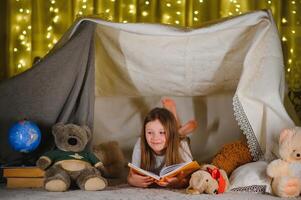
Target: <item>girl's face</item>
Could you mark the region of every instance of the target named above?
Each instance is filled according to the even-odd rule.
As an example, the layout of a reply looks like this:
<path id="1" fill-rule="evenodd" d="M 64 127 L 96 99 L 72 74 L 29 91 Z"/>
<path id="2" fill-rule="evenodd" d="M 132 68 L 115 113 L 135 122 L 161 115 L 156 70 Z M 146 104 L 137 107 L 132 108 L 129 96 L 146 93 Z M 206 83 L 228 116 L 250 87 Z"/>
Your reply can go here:
<path id="1" fill-rule="evenodd" d="M 158 155 L 159 155 L 163 154 L 165 149 L 166 149 L 166 140 L 167 142 L 166 136 L 166 132 L 160 121 L 157 118 L 156 120 L 148 122 L 145 127 L 145 136 L 148 144 L 153 151 Z"/>

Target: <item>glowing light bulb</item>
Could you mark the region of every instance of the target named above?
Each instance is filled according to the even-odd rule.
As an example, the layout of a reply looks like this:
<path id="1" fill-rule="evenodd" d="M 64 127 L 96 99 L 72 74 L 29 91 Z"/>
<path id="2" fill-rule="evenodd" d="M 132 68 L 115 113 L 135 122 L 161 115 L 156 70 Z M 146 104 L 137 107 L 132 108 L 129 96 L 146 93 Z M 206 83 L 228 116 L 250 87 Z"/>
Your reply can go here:
<path id="1" fill-rule="evenodd" d="M 165 19 L 169 20 L 170 18 L 170 16 L 166 14 L 164 16 Z"/>
<path id="2" fill-rule="evenodd" d="M 59 16 L 57 15 L 53 18 L 53 22 L 56 23 L 58 22 L 59 18 Z"/>
<path id="3" fill-rule="evenodd" d="M 48 26 L 47 31 L 51 31 L 52 30 L 52 26 Z"/>
<path id="4" fill-rule="evenodd" d="M 295 50 L 291 48 L 290 51 L 290 53 L 293 53 L 294 51 Z"/>
<path id="5" fill-rule="evenodd" d="M 19 12 L 23 13 L 21 12 L 25 11 L 21 8 L 19 10 Z"/>
<path id="6" fill-rule="evenodd" d="M 199 12 L 198 11 L 194 11 L 194 14 L 198 14 Z"/>
<path id="7" fill-rule="evenodd" d="M 292 70 L 289 68 L 288 67 L 287 72 L 290 72 Z"/>
<path id="8" fill-rule="evenodd" d="M 19 38 L 20 40 L 24 40 L 25 38 L 25 36 L 24 35 L 20 35 Z"/>
<path id="9" fill-rule="evenodd" d="M 203 0 L 199 0 L 200 3 L 203 3 Z"/>
<path id="10" fill-rule="evenodd" d="M 195 20 L 193 21 L 198 21 L 198 18 L 196 17 L 192 18 Z"/>
<path id="11" fill-rule="evenodd" d="M 295 30 L 290 31 L 294 34 L 296 33 Z"/>
<path id="12" fill-rule="evenodd" d="M 81 11 L 79 11 L 78 14 L 81 15 L 84 13 Z"/>
<path id="13" fill-rule="evenodd" d="M 148 14 L 148 12 L 144 11 L 142 12 L 142 16 L 147 16 Z"/>
<path id="14" fill-rule="evenodd" d="M 287 41 L 287 38 L 283 36 L 282 39 L 283 42 Z"/>
<path id="15" fill-rule="evenodd" d="M 177 3 L 177 4 L 181 4 L 182 3 L 181 0 L 178 0 Z"/>
<path id="16" fill-rule="evenodd" d="M 88 1 L 86 0 L 81 1 L 84 3 L 85 3 Z"/>
<path id="17" fill-rule="evenodd" d="M 105 12 L 108 13 L 110 12 L 110 9 L 106 9 Z"/>
<path id="18" fill-rule="evenodd" d="M 286 18 L 282 18 L 281 22 L 282 20 L 282 23 L 287 23 L 287 22 Z"/>
<path id="19" fill-rule="evenodd" d="M 177 11 L 176 14 L 179 15 L 182 13 L 179 11 Z"/>
<path id="20" fill-rule="evenodd" d="M 292 4 L 295 4 L 295 1 L 291 1 Z"/>
<path id="21" fill-rule="evenodd" d="M 30 26 L 30 25 L 26 28 L 30 30 L 33 28 Z"/>
<path id="22" fill-rule="evenodd" d="M 57 8 L 55 8 L 54 11 L 56 13 L 58 13 L 59 9 Z"/>
<path id="23" fill-rule="evenodd" d="M 296 14 L 296 11 L 294 10 L 291 12 L 294 14 Z"/>
<path id="24" fill-rule="evenodd" d="M 52 0 L 51 3 L 51 4 L 55 4 L 55 0 Z"/>
<path id="25" fill-rule="evenodd" d="M 291 64 L 292 63 L 292 59 L 288 59 L 288 63 Z"/>
<path id="26" fill-rule="evenodd" d="M 124 19 L 123 23 L 127 23 L 129 21 L 125 20 Z"/>
<path id="27" fill-rule="evenodd" d="M 269 0 L 268 3 L 269 4 L 273 3 Z"/>
<path id="28" fill-rule="evenodd" d="M 168 7 L 171 7 L 171 3 L 166 3 L 167 8 Z"/>
<path id="29" fill-rule="evenodd" d="M 20 67 L 25 66 L 25 62 L 22 58 L 21 60 L 20 58 L 19 63 L 19 64 L 22 66 Z"/>
<path id="30" fill-rule="evenodd" d="M 19 50 L 16 48 L 14 48 L 13 51 L 16 52 Z"/>
<path id="31" fill-rule="evenodd" d="M 174 22 L 177 24 L 181 23 L 177 20 Z"/>
<path id="32" fill-rule="evenodd" d="M 51 33 L 47 33 L 46 37 L 48 40 L 51 36 Z"/>
<path id="33" fill-rule="evenodd" d="M 83 5 L 82 8 L 85 9 L 88 7 L 85 5 Z"/>
<path id="34" fill-rule="evenodd" d="M 151 3 L 149 1 L 145 1 L 145 4 L 148 5 Z"/>

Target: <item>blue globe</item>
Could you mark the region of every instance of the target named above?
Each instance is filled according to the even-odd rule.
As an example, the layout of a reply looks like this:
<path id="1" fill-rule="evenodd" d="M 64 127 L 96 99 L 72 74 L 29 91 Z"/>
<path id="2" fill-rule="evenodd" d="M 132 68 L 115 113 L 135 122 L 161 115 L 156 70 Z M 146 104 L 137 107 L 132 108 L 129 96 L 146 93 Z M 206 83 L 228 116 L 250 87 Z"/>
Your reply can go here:
<path id="1" fill-rule="evenodd" d="M 19 121 L 13 124 L 9 130 L 9 135 L 8 140 L 9 138 L 9 143 L 13 150 L 24 153 L 28 153 L 35 150 L 39 145 L 41 140 L 41 132 L 37 125 L 33 122 L 32 121 L 22 120 L 24 121 Z"/>

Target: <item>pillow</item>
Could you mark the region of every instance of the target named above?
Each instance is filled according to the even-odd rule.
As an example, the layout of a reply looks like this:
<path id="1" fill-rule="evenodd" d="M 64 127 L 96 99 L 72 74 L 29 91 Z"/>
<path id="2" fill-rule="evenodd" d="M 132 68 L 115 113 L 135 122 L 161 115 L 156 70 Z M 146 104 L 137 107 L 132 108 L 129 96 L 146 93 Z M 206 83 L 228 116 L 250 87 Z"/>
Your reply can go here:
<path id="1" fill-rule="evenodd" d="M 258 162 L 254 162 L 243 165 L 233 171 L 229 179 L 230 183 L 230 190 L 233 191 L 251 192 L 262 193 L 271 193 L 271 178 L 267 177 L 266 170 L 268 163 L 264 161 L 256 161 Z"/>

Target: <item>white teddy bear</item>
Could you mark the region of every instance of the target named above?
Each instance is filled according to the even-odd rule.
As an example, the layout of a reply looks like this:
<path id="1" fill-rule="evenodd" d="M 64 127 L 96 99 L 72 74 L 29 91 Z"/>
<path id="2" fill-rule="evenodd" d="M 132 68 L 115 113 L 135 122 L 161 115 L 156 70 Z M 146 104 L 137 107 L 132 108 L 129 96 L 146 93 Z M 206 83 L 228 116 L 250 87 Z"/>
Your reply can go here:
<path id="1" fill-rule="evenodd" d="M 301 191 L 301 127 L 293 127 L 295 128 L 287 129 L 283 130 L 280 134 L 279 141 L 279 153 L 281 158 L 273 161 L 267 166 L 267 175 L 273 178 L 272 183 L 272 189 L 274 194 L 281 197 L 295 197 L 300 195 Z"/>

